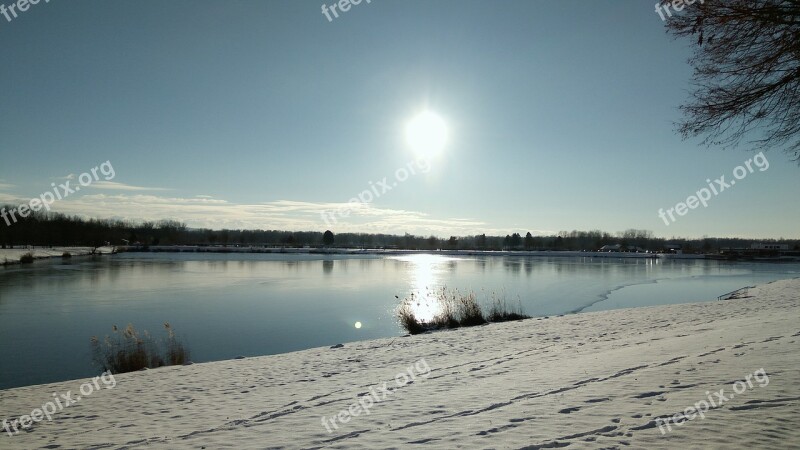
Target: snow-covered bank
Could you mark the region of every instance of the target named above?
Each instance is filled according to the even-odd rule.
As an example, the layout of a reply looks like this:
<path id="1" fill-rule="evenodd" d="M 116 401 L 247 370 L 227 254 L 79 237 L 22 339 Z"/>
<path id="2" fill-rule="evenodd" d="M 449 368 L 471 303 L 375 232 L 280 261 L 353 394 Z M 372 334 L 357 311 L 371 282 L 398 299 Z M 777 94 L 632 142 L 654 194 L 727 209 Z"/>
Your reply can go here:
<path id="1" fill-rule="evenodd" d="M 483 448 L 793 448 L 800 440 L 800 321 L 800 280 L 784 280 L 750 289 L 747 298 L 714 302 L 619 310 L 491 325 L 416 336 L 351 343 L 339 348 L 319 348 L 289 354 L 193 365 L 116 375 L 112 389 L 102 380 L 95 391 L 78 399 L 87 379 L 0 391 L 0 416 L 10 421 L 70 392 L 73 403 L 18 434 L 0 433 L 0 448 L 384 448 L 388 447 Z"/>
<path id="2" fill-rule="evenodd" d="M 19 263 L 21 258 L 26 254 L 31 253 L 35 259 L 39 259 L 55 257 L 62 257 L 64 253 L 68 253 L 72 256 L 80 256 L 89 255 L 93 253 L 98 254 L 109 254 L 114 251 L 114 247 L 107 246 L 98 248 L 88 247 L 37 247 L 4 249 L 0 249 L 0 264 L 14 264 Z"/>

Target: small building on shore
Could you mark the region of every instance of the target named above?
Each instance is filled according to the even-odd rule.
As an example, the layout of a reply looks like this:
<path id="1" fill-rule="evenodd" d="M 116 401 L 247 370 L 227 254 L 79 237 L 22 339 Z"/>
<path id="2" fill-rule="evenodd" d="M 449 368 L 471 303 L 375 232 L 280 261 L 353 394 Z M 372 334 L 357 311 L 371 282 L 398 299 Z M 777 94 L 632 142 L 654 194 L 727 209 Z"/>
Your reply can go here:
<path id="1" fill-rule="evenodd" d="M 751 250 L 770 250 L 785 251 L 789 250 L 789 244 L 763 243 L 755 243 L 751 245 Z"/>

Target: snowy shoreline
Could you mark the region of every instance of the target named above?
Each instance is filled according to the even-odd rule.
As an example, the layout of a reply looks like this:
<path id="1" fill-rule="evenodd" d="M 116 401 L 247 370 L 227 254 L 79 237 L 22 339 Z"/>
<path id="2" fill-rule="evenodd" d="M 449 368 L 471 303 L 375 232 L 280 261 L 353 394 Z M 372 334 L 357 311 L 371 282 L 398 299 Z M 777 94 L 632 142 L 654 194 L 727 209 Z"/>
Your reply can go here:
<path id="1" fill-rule="evenodd" d="M 375 248 L 298 248 L 276 247 L 246 246 L 200 246 L 196 245 L 176 246 L 153 246 L 143 247 L 123 246 L 117 247 L 120 252 L 143 253 L 245 253 L 268 254 L 308 254 L 331 255 L 402 255 L 425 254 L 448 256 L 510 256 L 533 257 L 584 257 L 652 259 L 661 258 L 676 259 L 705 259 L 707 255 L 697 254 L 674 254 L 631 252 L 570 251 L 520 250 L 450 250 L 446 249 L 432 250 L 410 250 Z"/>
<path id="2" fill-rule="evenodd" d="M 31 253 L 34 259 L 42 259 L 62 257 L 66 252 L 73 256 L 85 256 L 93 254 L 110 254 L 114 252 L 114 247 L 106 246 L 97 248 L 91 247 L 41 247 L 27 246 L 20 248 L 0 249 L 0 265 L 5 265 L 20 264 L 20 259 L 26 254 Z"/>
<path id="3" fill-rule="evenodd" d="M 704 303 L 635 308 L 499 324 L 422 335 L 355 342 L 336 348 L 318 348 L 286 354 L 173 367 L 118 375 L 113 389 L 103 389 L 17 434 L 0 431 L 0 448 L 266 448 L 374 448 L 420 446 L 435 448 L 605 447 L 660 448 L 697 447 L 788 448 L 800 441 L 800 353 L 796 352 L 800 341 L 800 279 L 783 280 L 749 289 L 746 298 Z M 13 420 L 37 408 L 58 394 L 77 393 L 87 379 L 0 391 L 1 419 Z M 724 388 L 730 400 L 691 420 L 659 428 L 656 418 L 673 417 Z M 759 376 L 761 368 L 769 384 L 753 383 L 733 399 L 736 382 Z M 373 400 L 368 413 L 351 407 L 369 394 Z M 418 375 L 414 378 L 397 382 L 401 374 Z"/>

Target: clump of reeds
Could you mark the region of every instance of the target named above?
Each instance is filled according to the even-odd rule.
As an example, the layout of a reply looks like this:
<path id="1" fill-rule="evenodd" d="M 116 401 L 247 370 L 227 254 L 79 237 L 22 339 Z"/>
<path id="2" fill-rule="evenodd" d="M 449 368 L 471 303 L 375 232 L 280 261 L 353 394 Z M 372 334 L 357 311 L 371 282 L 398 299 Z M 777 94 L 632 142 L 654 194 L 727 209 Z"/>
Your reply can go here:
<path id="1" fill-rule="evenodd" d="M 462 293 L 457 290 L 449 290 L 443 287 L 424 297 L 412 293 L 410 297 L 402 300 L 397 310 L 397 316 L 401 327 L 411 334 L 419 334 L 429 331 L 482 325 L 491 322 L 499 322 L 526 319 L 530 317 L 523 314 L 520 300 L 518 309 L 509 309 L 505 301 L 505 297 L 492 296 L 493 301 L 488 314 L 484 313 L 474 292 Z M 415 312 L 424 303 L 426 308 L 438 310 L 431 320 L 420 320 Z"/>
<path id="2" fill-rule="evenodd" d="M 169 323 L 163 323 L 168 336 L 163 340 L 154 339 L 146 330 L 140 334 L 131 323 L 125 329 L 119 329 L 116 325 L 112 327 L 113 332 L 112 336 L 106 336 L 102 341 L 96 336 L 91 338 L 92 353 L 94 362 L 104 370 L 114 373 L 122 373 L 171 365 L 182 365 L 189 361 L 190 352 L 176 336 L 174 331 Z"/>

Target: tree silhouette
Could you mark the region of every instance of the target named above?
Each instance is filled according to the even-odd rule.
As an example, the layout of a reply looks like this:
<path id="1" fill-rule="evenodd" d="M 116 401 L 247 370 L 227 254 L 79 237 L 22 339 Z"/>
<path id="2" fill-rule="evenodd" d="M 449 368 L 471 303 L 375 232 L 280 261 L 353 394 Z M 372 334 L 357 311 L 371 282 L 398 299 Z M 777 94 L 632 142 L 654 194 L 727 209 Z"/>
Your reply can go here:
<path id="1" fill-rule="evenodd" d="M 529 250 L 533 248 L 534 240 L 532 234 L 528 231 L 524 239 L 524 245 L 526 250 Z"/>
<path id="2" fill-rule="evenodd" d="M 334 234 L 329 230 L 328 230 L 324 232 L 323 237 L 323 245 L 328 246 L 332 245 L 334 242 Z"/>
<path id="3" fill-rule="evenodd" d="M 677 37 L 697 37 L 695 52 L 689 61 L 694 69 L 693 81 L 695 85 L 692 100 L 681 108 L 684 113 L 684 118 L 678 125 L 683 138 L 703 136 L 705 145 L 721 145 L 727 148 L 737 146 L 744 140 L 762 149 L 785 146 L 785 151 L 800 163 L 800 0 L 719 0 L 719 1 L 697 2 L 671 14 L 667 21 L 667 31 Z M 661 0 L 661 7 L 666 9 L 673 0 Z"/>
<path id="4" fill-rule="evenodd" d="M 456 249 L 458 245 L 458 238 L 454 236 L 451 236 L 448 241 L 448 248 L 452 249 Z"/>
<path id="5" fill-rule="evenodd" d="M 521 245 L 522 241 L 522 236 L 518 233 L 513 233 L 511 236 L 510 240 L 510 244 L 512 248 L 517 248 Z"/>

